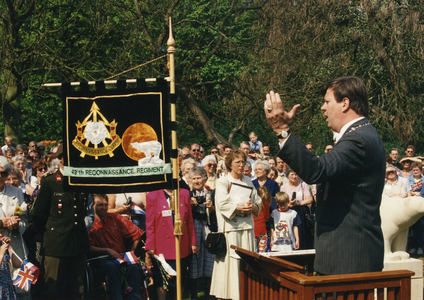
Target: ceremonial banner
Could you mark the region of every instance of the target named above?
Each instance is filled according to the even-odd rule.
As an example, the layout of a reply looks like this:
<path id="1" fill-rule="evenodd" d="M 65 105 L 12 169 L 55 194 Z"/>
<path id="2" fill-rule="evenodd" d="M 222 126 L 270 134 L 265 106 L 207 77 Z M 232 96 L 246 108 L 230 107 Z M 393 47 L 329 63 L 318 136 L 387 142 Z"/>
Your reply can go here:
<path id="1" fill-rule="evenodd" d="M 154 87 L 146 87 L 145 81 L 139 80 L 137 88 L 125 89 L 125 81 L 118 81 L 118 89 L 106 89 L 103 82 L 96 83 L 96 91 L 89 90 L 88 85 L 82 84 L 79 91 L 73 90 L 69 84 L 62 84 L 62 96 L 64 112 L 64 150 L 65 176 L 64 183 L 67 190 L 97 193 L 114 193 L 150 191 L 165 188 L 172 188 L 172 173 L 170 159 L 170 153 L 168 93 L 169 88 L 166 81 L 158 79 L 158 85 Z"/>

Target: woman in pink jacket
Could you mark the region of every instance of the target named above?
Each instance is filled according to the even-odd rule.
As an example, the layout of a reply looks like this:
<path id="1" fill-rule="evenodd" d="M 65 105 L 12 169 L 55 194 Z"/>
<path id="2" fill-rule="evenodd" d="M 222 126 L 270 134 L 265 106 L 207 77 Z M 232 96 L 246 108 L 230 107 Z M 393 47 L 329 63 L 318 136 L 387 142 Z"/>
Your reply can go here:
<path id="1" fill-rule="evenodd" d="M 174 231 L 174 211 L 170 210 L 171 190 L 159 190 L 147 194 L 146 205 L 146 244 L 145 248 L 150 256 L 163 254 L 168 264 L 176 271 L 176 251 Z M 193 222 L 189 191 L 184 189 L 180 189 L 179 196 L 179 208 L 181 219 L 183 235 L 180 238 L 180 253 L 182 278 L 185 278 L 190 263 L 191 253 L 197 253 L 197 242 Z M 159 300 L 166 300 L 166 289 L 163 287 L 167 285 L 156 264 L 154 271 L 154 283 L 157 290 Z M 175 277 L 168 280 L 170 290 L 175 290 Z"/>

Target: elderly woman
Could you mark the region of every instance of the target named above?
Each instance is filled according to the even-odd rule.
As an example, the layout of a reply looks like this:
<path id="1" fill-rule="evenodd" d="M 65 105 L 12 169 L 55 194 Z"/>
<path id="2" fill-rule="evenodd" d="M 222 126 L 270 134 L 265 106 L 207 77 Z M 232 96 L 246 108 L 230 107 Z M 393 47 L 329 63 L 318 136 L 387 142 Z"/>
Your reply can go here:
<path id="1" fill-rule="evenodd" d="M 181 165 L 181 175 L 180 188 L 185 188 L 183 189 L 191 190 L 191 186 L 189 174 L 190 171 L 196 164 L 195 160 L 191 158 L 187 158 L 189 159 L 184 159 Z"/>
<path id="2" fill-rule="evenodd" d="M 22 174 L 18 168 L 14 166 L 13 165 L 8 176 L 5 182 L 8 185 L 15 186 L 13 187 L 21 188 L 22 178 Z"/>
<path id="3" fill-rule="evenodd" d="M 216 173 L 217 163 L 215 155 L 207 155 L 202 161 L 202 166 L 205 170 L 207 174 L 207 181 L 205 185 L 205 186 L 209 187 L 210 190 L 215 190 L 217 177 Z"/>
<path id="4" fill-rule="evenodd" d="M 30 186 L 31 170 L 28 171 L 27 167 L 26 169 L 27 163 L 26 158 L 22 156 L 19 155 L 12 157 L 13 165 L 19 169 L 22 174 L 22 180 L 21 187 L 23 191 L 24 194 L 29 194 L 26 189 L 27 186 Z"/>
<path id="5" fill-rule="evenodd" d="M 298 175 L 288 166 L 286 170 L 286 175 L 288 179 L 288 183 L 283 185 L 281 188 L 281 191 L 286 192 L 289 196 L 291 200 L 290 207 L 297 212 L 302 223 L 298 226 L 299 232 L 299 250 L 309 249 L 313 249 L 313 233 L 314 225 L 308 218 L 310 215 L 310 210 L 309 205 L 311 205 L 313 201 L 313 197 L 311 191 L 309 187 L 305 182 L 301 181 Z"/>
<path id="6" fill-rule="evenodd" d="M 261 186 L 265 186 L 269 191 L 271 195 L 272 199 L 270 206 L 271 213 L 273 210 L 278 208 L 278 206 L 275 200 L 275 194 L 280 191 L 280 189 L 279 185 L 276 181 L 269 178 L 268 177 L 269 172 L 270 174 L 271 168 L 266 160 L 260 160 L 256 162 L 255 167 L 255 173 L 257 177 L 258 178 L 252 181 L 256 189 L 257 189 Z"/>
<path id="7" fill-rule="evenodd" d="M 240 297 L 239 290 L 240 276 L 239 278 L 240 264 L 240 258 L 230 246 L 233 245 L 255 252 L 254 223 L 252 213 L 257 217 L 261 206 L 261 200 L 257 193 L 249 177 L 243 175 L 244 166 L 247 159 L 245 154 L 239 150 L 234 150 L 226 156 L 225 163 L 228 174 L 218 179 L 216 189 L 215 206 L 218 224 L 218 231 L 223 232 L 226 238 L 227 250 L 225 255 L 216 256 L 213 271 L 211 287 L 211 295 L 215 295 L 218 299 L 233 299 L 238 300 Z M 250 196 L 241 196 L 230 191 L 236 190 L 233 186 L 238 187 L 247 193 Z"/>
<path id="8" fill-rule="evenodd" d="M 0 230 L 3 229 L 3 236 L 9 237 L 11 240 L 11 245 L 19 257 L 23 258 L 27 257 L 28 250 L 21 236 L 27 228 L 28 224 L 27 220 L 25 216 L 26 212 L 26 205 L 24 202 L 24 197 L 21 189 L 10 185 L 6 185 L 5 182 L 12 168 L 6 157 L 0 156 L 0 191 L 2 195 L 0 198 Z"/>
<path id="9" fill-rule="evenodd" d="M 406 198 L 407 196 L 407 190 L 404 182 L 399 180 L 398 181 L 398 176 L 396 173 L 396 168 L 392 165 L 388 165 L 386 168 L 386 180 L 385 185 L 382 193 L 390 197 L 395 197 Z"/>
<path id="10" fill-rule="evenodd" d="M 411 170 L 412 174 L 411 176 L 407 178 L 407 184 L 411 189 L 408 196 L 424 196 L 423 194 L 424 190 L 422 187 L 424 182 L 424 177 L 422 174 L 422 166 L 421 162 L 418 162 L 414 161 L 411 165 Z"/>
<path id="11" fill-rule="evenodd" d="M 411 166 L 412 162 L 417 161 L 417 162 L 421 162 L 420 160 L 412 157 L 404 157 L 404 158 L 400 160 L 400 164 L 401 164 L 403 168 L 402 167 L 401 173 L 402 177 L 407 178 L 411 176 L 412 175 Z"/>
<path id="12" fill-rule="evenodd" d="M 210 287 L 215 255 L 208 252 L 204 246 L 203 242 L 206 238 L 206 234 L 210 221 L 210 217 L 215 214 L 215 208 L 211 200 L 211 195 L 212 191 L 205 189 L 205 184 L 208 177 L 206 171 L 200 167 L 194 167 L 190 172 L 190 178 L 192 185 L 191 197 L 192 211 L 194 222 L 194 226 L 197 239 L 198 249 L 198 253 L 192 257 L 190 268 L 190 277 L 192 281 L 190 286 L 191 290 L 191 299 L 197 299 L 198 289 L 198 279 L 204 277 L 205 287 L 205 296 L 209 298 Z"/>

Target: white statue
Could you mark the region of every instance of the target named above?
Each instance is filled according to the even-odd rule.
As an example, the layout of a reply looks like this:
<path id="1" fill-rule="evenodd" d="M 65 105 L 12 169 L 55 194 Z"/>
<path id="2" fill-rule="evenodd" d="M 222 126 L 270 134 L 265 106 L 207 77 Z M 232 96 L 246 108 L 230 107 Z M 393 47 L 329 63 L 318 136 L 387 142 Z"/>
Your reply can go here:
<path id="1" fill-rule="evenodd" d="M 408 198 L 392 197 L 383 194 L 380 208 L 380 212 L 382 224 L 381 224 L 384 240 L 384 252 L 385 250 L 384 260 L 387 261 L 408 260 L 410 256 L 406 251 L 408 232 L 409 227 L 411 226 L 424 215 L 424 198 L 419 196 L 407 197 Z"/>

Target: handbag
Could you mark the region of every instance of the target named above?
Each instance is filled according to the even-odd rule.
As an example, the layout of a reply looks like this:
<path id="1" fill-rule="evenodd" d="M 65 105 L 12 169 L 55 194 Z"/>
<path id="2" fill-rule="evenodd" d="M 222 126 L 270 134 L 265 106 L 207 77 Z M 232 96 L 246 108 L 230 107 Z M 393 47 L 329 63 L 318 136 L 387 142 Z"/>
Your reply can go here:
<path id="1" fill-rule="evenodd" d="M 224 234 L 225 222 L 224 223 L 224 227 L 221 232 L 217 232 L 218 228 L 216 214 L 214 211 L 209 217 L 207 221 L 207 225 L 209 225 L 205 228 L 206 238 L 204 244 L 206 248 L 211 254 L 220 255 L 225 255 L 227 250 L 226 239 Z M 215 192 L 212 195 L 213 202 L 215 203 Z"/>
<path id="2" fill-rule="evenodd" d="M 213 254 L 218 255 L 225 255 L 227 250 L 226 241 L 226 239 L 224 233 L 218 232 L 209 232 L 204 243 L 205 246 L 208 251 Z"/>

